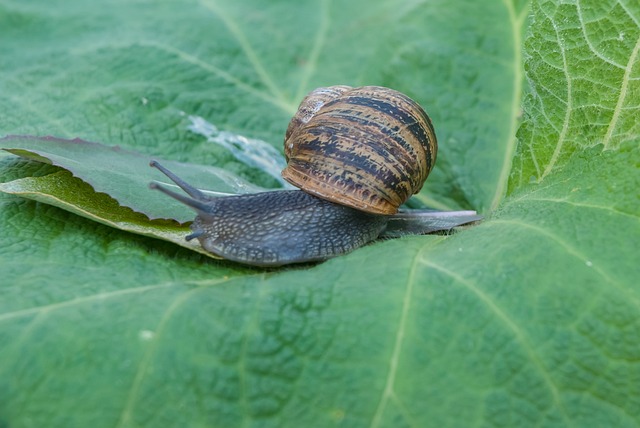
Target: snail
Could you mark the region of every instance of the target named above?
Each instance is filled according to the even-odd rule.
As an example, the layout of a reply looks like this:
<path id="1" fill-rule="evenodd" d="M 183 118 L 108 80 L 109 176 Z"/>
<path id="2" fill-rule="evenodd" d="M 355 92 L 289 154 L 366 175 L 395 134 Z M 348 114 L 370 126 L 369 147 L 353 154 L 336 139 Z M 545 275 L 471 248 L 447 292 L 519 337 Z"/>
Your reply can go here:
<path id="1" fill-rule="evenodd" d="M 400 206 L 421 189 L 436 160 L 437 146 L 436 136 L 430 118 L 418 104 L 402 93 L 388 88 L 371 86 L 353 88 L 348 86 L 333 86 L 314 90 L 304 98 L 286 130 L 284 148 L 287 165 L 281 176 L 300 190 L 277 190 L 259 193 L 212 198 L 184 181 L 154 160 L 150 165 L 157 168 L 190 196 L 185 196 L 153 182 L 151 186 L 187 205 L 198 212 L 186 240 L 198 239 L 204 249 L 225 259 L 256 266 L 277 266 L 294 263 L 319 261 L 354 250 L 376 239 L 446 229 L 480 219 L 474 211 L 440 212 L 420 210 L 399 211 Z"/>

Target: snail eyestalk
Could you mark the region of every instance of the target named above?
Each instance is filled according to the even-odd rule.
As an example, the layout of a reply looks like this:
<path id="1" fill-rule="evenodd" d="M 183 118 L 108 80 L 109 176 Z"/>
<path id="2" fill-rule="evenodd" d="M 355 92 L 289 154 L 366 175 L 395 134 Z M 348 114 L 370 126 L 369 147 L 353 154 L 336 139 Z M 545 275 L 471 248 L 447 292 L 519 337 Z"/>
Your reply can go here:
<path id="1" fill-rule="evenodd" d="M 149 184 L 150 189 L 158 190 L 167 195 L 192 208 L 200 214 L 203 215 L 210 215 L 211 209 L 211 203 L 207 204 L 200 200 L 195 199 L 182 195 L 171 190 L 157 183 L 153 182 Z"/>
<path id="2" fill-rule="evenodd" d="M 203 230 L 197 230 L 192 233 L 186 236 L 185 239 L 188 241 L 192 241 L 190 240 L 195 239 L 201 236 L 205 233 Z"/>
<path id="3" fill-rule="evenodd" d="M 199 190 L 193 186 L 187 183 L 169 170 L 153 159 L 149 164 L 150 166 L 155 168 L 162 172 L 166 176 L 183 190 L 190 196 L 195 199 L 199 201 L 203 201 L 207 199 L 206 195 Z"/>

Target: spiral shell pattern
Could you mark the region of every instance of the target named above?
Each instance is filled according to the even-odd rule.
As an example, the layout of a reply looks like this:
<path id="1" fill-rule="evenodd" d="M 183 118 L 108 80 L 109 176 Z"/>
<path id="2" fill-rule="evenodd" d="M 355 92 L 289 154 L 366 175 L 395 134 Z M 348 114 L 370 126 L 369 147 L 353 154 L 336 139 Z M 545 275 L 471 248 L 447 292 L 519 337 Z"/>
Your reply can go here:
<path id="1" fill-rule="evenodd" d="M 382 214 L 394 214 L 410 196 L 420 191 L 436 160 L 437 142 L 434 128 L 426 112 L 414 101 L 400 92 L 385 87 L 369 86 L 354 88 L 346 86 L 334 86 L 313 90 L 301 103 L 298 112 L 290 122 L 285 139 L 285 153 L 288 163 L 282 174 L 285 179 L 306 192 L 327 200 L 371 213 Z"/>

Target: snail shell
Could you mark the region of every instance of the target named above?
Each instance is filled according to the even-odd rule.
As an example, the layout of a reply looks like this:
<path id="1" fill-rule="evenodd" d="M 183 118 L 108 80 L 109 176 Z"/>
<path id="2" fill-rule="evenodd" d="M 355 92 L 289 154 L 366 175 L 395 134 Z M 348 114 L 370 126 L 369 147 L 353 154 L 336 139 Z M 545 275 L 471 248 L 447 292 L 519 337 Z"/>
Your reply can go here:
<path id="1" fill-rule="evenodd" d="M 334 86 L 314 90 L 301 102 L 298 112 L 291 120 L 286 133 L 284 147 L 288 164 L 281 174 L 287 181 L 306 192 L 326 200 L 367 212 L 378 214 L 394 214 L 407 199 L 420 190 L 435 162 L 437 151 L 437 141 L 430 118 L 418 104 L 402 93 L 388 88 L 373 86 L 353 88 L 346 86 Z"/>

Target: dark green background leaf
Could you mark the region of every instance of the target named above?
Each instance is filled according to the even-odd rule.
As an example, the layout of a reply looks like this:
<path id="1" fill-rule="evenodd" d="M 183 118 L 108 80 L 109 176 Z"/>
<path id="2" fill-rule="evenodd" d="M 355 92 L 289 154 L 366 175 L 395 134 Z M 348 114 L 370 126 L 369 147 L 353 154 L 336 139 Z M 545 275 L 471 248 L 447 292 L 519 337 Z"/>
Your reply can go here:
<path id="1" fill-rule="evenodd" d="M 513 151 L 522 84 L 520 43 L 526 11 L 526 2 L 494 2 L 490 6 L 469 1 L 451 5 L 447 2 L 375 2 L 271 2 L 268 6 L 260 2 L 173 1 L 147 2 L 100 1 L 100 7 L 59 1 L 36 3 L 4 3 L 0 49 L 5 59 L 0 92 L 7 95 L 2 103 L 3 133 L 53 135 L 133 148 L 149 155 L 219 166 L 236 173 L 241 167 L 227 153 L 187 131 L 188 115 L 198 115 L 214 123 L 219 128 L 262 139 L 281 147 L 287 123 L 305 93 L 318 86 L 337 84 L 379 84 L 401 90 L 422 103 L 433 119 L 441 145 L 437 168 L 430 178 L 423 199 L 438 208 L 475 208 L 483 211 L 502 196 Z"/>
<path id="2" fill-rule="evenodd" d="M 402 90 L 423 104 L 434 119 L 441 147 L 437 166 L 421 199 L 439 208 L 478 208 L 488 216 L 481 225 L 450 236 L 413 237 L 378 243 L 322 264 L 266 272 L 206 258 L 171 244 L 118 231 L 49 206 L 7 195 L 0 196 L 1 251 L 0 348 L 0 424 L 12 426 L 453 426 L 637 426 L 640 422 L 640 336 L 637 243 L 640 239 L 639 164 L 637 117 L 640 6 L 630 1 L 535 2 L 525 52 L 520 49 L 528 5 L 523 2 L 254 2 L 114 1 L 93 4 L 76 2 L 0 2 L 0 57 L 4 58 L 0 72 L 2 133 L 78 137 L 177 160 L 216 165 L 266 186 L 267 179 L 187 130 L 189 114 L 199 115 L 222 129 L 280 144 L 290 115 L 304 93 L 322 84 L 380 84 Z M 515 138 L 523 85 L 521 67 L 524 58 L 530 82 L 518 144 Z M 2 181 L 21 177 L 15 160 L 0 155 Z M 603 56 L 627 67 L 614 74 Z M 608 121 L 619 104 L 617 122 Z M 578 62 L 589 65 L 575 74 Z M 596 99 L 601 109 L 587 107 Z"/>

